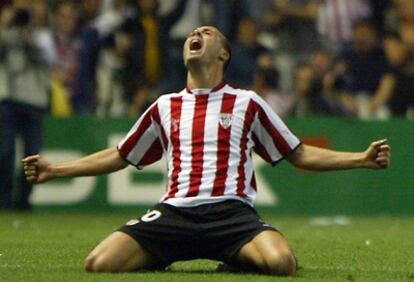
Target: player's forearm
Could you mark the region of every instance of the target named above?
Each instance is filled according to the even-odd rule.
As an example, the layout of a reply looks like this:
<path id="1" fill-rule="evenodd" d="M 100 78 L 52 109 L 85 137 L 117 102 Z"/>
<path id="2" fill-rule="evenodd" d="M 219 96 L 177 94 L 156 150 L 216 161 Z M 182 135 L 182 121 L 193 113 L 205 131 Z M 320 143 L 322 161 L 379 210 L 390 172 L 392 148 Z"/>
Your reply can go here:
<path id="1" fill-rule="evenodd" d="M 353 152 L 342 152 L 325 149 L 307 145 L 302 145 L 294 155 L 289 160 L 296 166 L 300 168 L 310 170 L 317 171 L 321 171 L 344 170 L 349 169 L 360 168 L 365 167 L 365 153 L 363 152 L 351 153 Z"/>
<path id="2" fill-rule="evenodd" d="M 85 176 L 95 176 L 110 173 L 121 169 L 126 167 L 127 163 L 121 157 L 118 152 L 116 148 L 110 148 L 112 149 L 103 150 L 80 159 L 56 164 L 50 164 L 49 171 L 52 178 L 74 177 Z"/>

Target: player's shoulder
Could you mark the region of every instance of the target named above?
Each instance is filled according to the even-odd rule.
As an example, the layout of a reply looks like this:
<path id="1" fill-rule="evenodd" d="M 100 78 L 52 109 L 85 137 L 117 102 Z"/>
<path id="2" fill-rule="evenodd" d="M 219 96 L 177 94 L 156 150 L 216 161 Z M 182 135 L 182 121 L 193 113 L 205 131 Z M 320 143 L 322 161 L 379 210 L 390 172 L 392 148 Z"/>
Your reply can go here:
<path id="1" fill-rule="evenodd" d="M 240 88 L 236 86 L 231 84 L 227 84 L 226 89 L 224 90 L 226 93 L 233 94 L 238 96 L 243 97 L 246 99 L 251 100 L 256 103 L 259 104 L 263 103 L 263 100 L 255 91 L 247 89 Z"/>
<path id="2" fill-rule="evenodd" d="M 239 95 L 248 98 L 255 98 L 257 95 L 258 97 L 257 93 L 252 90 L 240 88 L 232 84 L 226 84 L 225 88 L 222 90 L 226 93 L 230 94 Z"/>
<path id="3" fill-rule="evenodd" d="M 159 96 L 158 100 L 167 100 L 174 97 L 180 97 L 184 95 L 186 91 L 182 90 L 178 92 L 173 92 L 165 93 Z"/>
<path id="4" fill-rule="evenodd" d="M 258 111 L 258 110 L 266 112 L 268 114 L 273 115 L 277 115 L 271 108 L 270 106 L 259 94 L 252 90 L 236 88 L 237 87 L 231 86 L 238 95 L 241 95 L 238 97 L 243 97 L 245 98 L 247 103 L 252 104 L 254 111 Z"/>
<path id="5" fill-rule="evenodd" d="M 161 105 L 165 103 L 169 103 L 172 97 L 173 98 L 182 97 L 185 93 L 185 91 L 183 89 L 182 91 L 176 92 L 165 93 L 160 95 L 155 102 L 156 103 Z"/>

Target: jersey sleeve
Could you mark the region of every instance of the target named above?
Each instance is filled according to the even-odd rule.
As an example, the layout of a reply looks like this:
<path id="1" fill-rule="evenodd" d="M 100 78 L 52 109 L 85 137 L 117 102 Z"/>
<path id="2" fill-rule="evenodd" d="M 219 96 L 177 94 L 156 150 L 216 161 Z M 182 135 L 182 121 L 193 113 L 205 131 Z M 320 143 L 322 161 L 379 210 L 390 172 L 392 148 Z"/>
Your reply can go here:
<path id="1" fill-rule="evenodd" d="M 130 130 L 122 141 L 117 146 L 119 153 L 126 161 L 140 169 L 147 165 L 151 164 L 162 158 L 163 148 L 160 137 L 159 130 L 160 124 L 156 123 L 159 121 L 158 110 L 158 104 L 154 103 L 139 119 Z"/>
<path id="2" fill-rule="evenodd" d="M 256 107 L 256 118 L 252 134 L 252 138 L 254 142 L 254 151 L 266 161 L 274 165 L 276 164 L 294 151 L 298 147 L 301 145 L 301 141 L 291 131 L 282 120 L 263 99 L 256 95 L 255 96 L 254 100 Z"/>

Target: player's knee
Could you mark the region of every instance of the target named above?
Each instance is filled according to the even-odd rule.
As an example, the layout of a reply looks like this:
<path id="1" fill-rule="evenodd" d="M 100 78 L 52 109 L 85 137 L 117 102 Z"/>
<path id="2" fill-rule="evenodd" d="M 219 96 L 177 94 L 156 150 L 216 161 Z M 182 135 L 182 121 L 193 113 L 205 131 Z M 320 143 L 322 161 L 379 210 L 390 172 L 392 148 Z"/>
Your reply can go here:
<path id="1" fill-rule="evenodd" d="M 264 259 L 266 267 L 266 271 L 268 274 L 282 276 L 291 276 L 295 274 L 296 270 L 296 261 L 292 253 L 288 251 L 284 252 L 283 252 L 272 254 L 268 254 Z"/>
<path id="2" fill-rule="evenodd" d="M 95 256 L 88 255 L 90 256 L 86 257 L 85 262 L 85 267 L 86 271 L 91 272 L 93 272 L 94 268 L 93 265 L 94 267 Z"/>
<path id="3" fill-rule="evenodd" d="M 85 267 L 86 271 L 91 272 L 117 272 L 117 270 L 113 267 L 115 266 L 106 259 L 101 256 L 91 255 L 85 259 Z"/>
<path id="4" fill-rule="evenodd" d="M 89 255 L 85 260 L 85 267 L 86 271 L 91 272 L 98 272 L 98 257 L 95 255 Z"/>

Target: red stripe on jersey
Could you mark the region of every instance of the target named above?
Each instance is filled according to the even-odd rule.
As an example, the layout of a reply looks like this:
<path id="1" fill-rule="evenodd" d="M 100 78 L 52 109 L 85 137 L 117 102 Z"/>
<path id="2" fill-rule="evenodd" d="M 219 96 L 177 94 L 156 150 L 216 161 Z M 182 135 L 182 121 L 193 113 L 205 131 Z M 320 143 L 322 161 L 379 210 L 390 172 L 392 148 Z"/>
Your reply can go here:
<path id="1" fill-rule="evenodd" d="M 137 167 L 144 166 L 151 164 L 157 161 L 162 158 L 163 150 L 163 148 L 161 144 L 159 139 L 157 138 L 150 147 L 144 155 L 140 161 L 137 165 Z"/>
<path id="2" fill-rule="evenodd" d="M 250 130 L 255 117 L 256 111 L 256 106 L 254 102 L 250 99 L 245 115 L 243 127 L 242 134 L 240 142 L 240 160 L 238 168 L 237 187 L 237 195 L 243 197 L 247 196 L 244 192 L 245 186 L 245 165 L 247 158 L 248 151 L 246 153 L 247 147 L 247 143 L 248 139 L 247 136 Z"/>
<path id="3" fill-rule="evenodd" d="M 204 131 L 205 125 L 206 113 L 208 102 L 209 95 L 195 95 L 195 105 L 193 118 L 192 133 L 192 156 L 190 177 L 190 186 L 188 191 L 186 197 L 192 197 L 198 194 L 202 176 L 203 170 L 204 141 Z"/>
<path id="4" fill-rule="evenodd" d="M 135 132 L 129 137 L 119 149 L 119 151 L 122 157 L 126 158 L 128 155 L 138 142 L 141 137 L 145 132 L 151 125 L 152 122 L 151 118 L 151 114 L 152 110 L 150 110 L 146 112 L 145 116 L 142 117 L 142 120 L 139 125 Z M 155 107 L 158 105 L 156 104 L 153 106 Z"/>
<path id="5" fill-rule="evenodd" d="M 259 107 L 259 119 L 267 131 L 270 136 L 272 137 L 273 141 L 274 144 L 280 153 L 284 156 L 288 155 L 292 150 L 292 149 L 287 142 L 279 132 L 274 126 L 263 109 L 260 105 L 256 105 Z"/>
<path id="6" fill-rule="evenodd" d="M 219 120 L 218 133 L 218 143 L 217 154 L 216 173 L 213 187 L 212 196 L 218 196 L 224 194 L 225 186 L 225 182 L 227 178 L 227 173 L 229 165 L 228 163 L 230 154 L 230 146 L 231 126 L 224 128 Z M 236 95 L 224 94 L 223 96 L 220 114 L 220 118 L 227 118 L 224 116 L 221 114 L 232 114 L 236 98 Z M 233 117 L 229 117 L 230 119 Z"/>
<path id="7" fill-rule="evenodd" d="M 161 121 L 159 113 L 158 106 L 157 106 L 152 110 L 153 114 L 153 118 L 158 125 L 159 125 L 161 133 L 161 136 L 163 144 L 165 150 L 167 150 L 168 144 L 168 139 L 167 139 L 165 131 L 161 123 Z"/>
<path id="8" fill-rule="evenodd" d="M 266 161 L 266 162 L 271 163 L 272 163 L 272 160 L 266 149 L 261 143 L 255 134 L 253 132 L 252 136 L 252 140 L 253 140 L 255 144 L 254 147 L 254 151 Z"/>
<path id="9" fill-rule="evenodd" d="M 257 191 L 257 187 L 256 182 L 255 174 L 254 171 L 252 176 L 251 183 L 251 187 L 256 191 Z"/>
<path id="10" fill-rule="evenodd" d="M 181 170 L 181 166 L 180 135 L 179 133 L 180 129 L 180 122 L 182 106 L 182 97 L 171 97 L 171 107 L 170 105 L 171 112 L 171 118 L 170 135 L 171 143 L 173 148 L 172 155 L 173 159 L 172 182 L 168 196 L 164 200 L 164 201 L 175 196 L 178 191 L 178 177 Z"/>
<path id="11" fill-rule="evenodd" d="M 226 84 L 226 83 L 225 81 L 221 81 L 218 85 L 213 88 L 212 88 L 210 92 L 216 92 L 223 88 Z"/>

